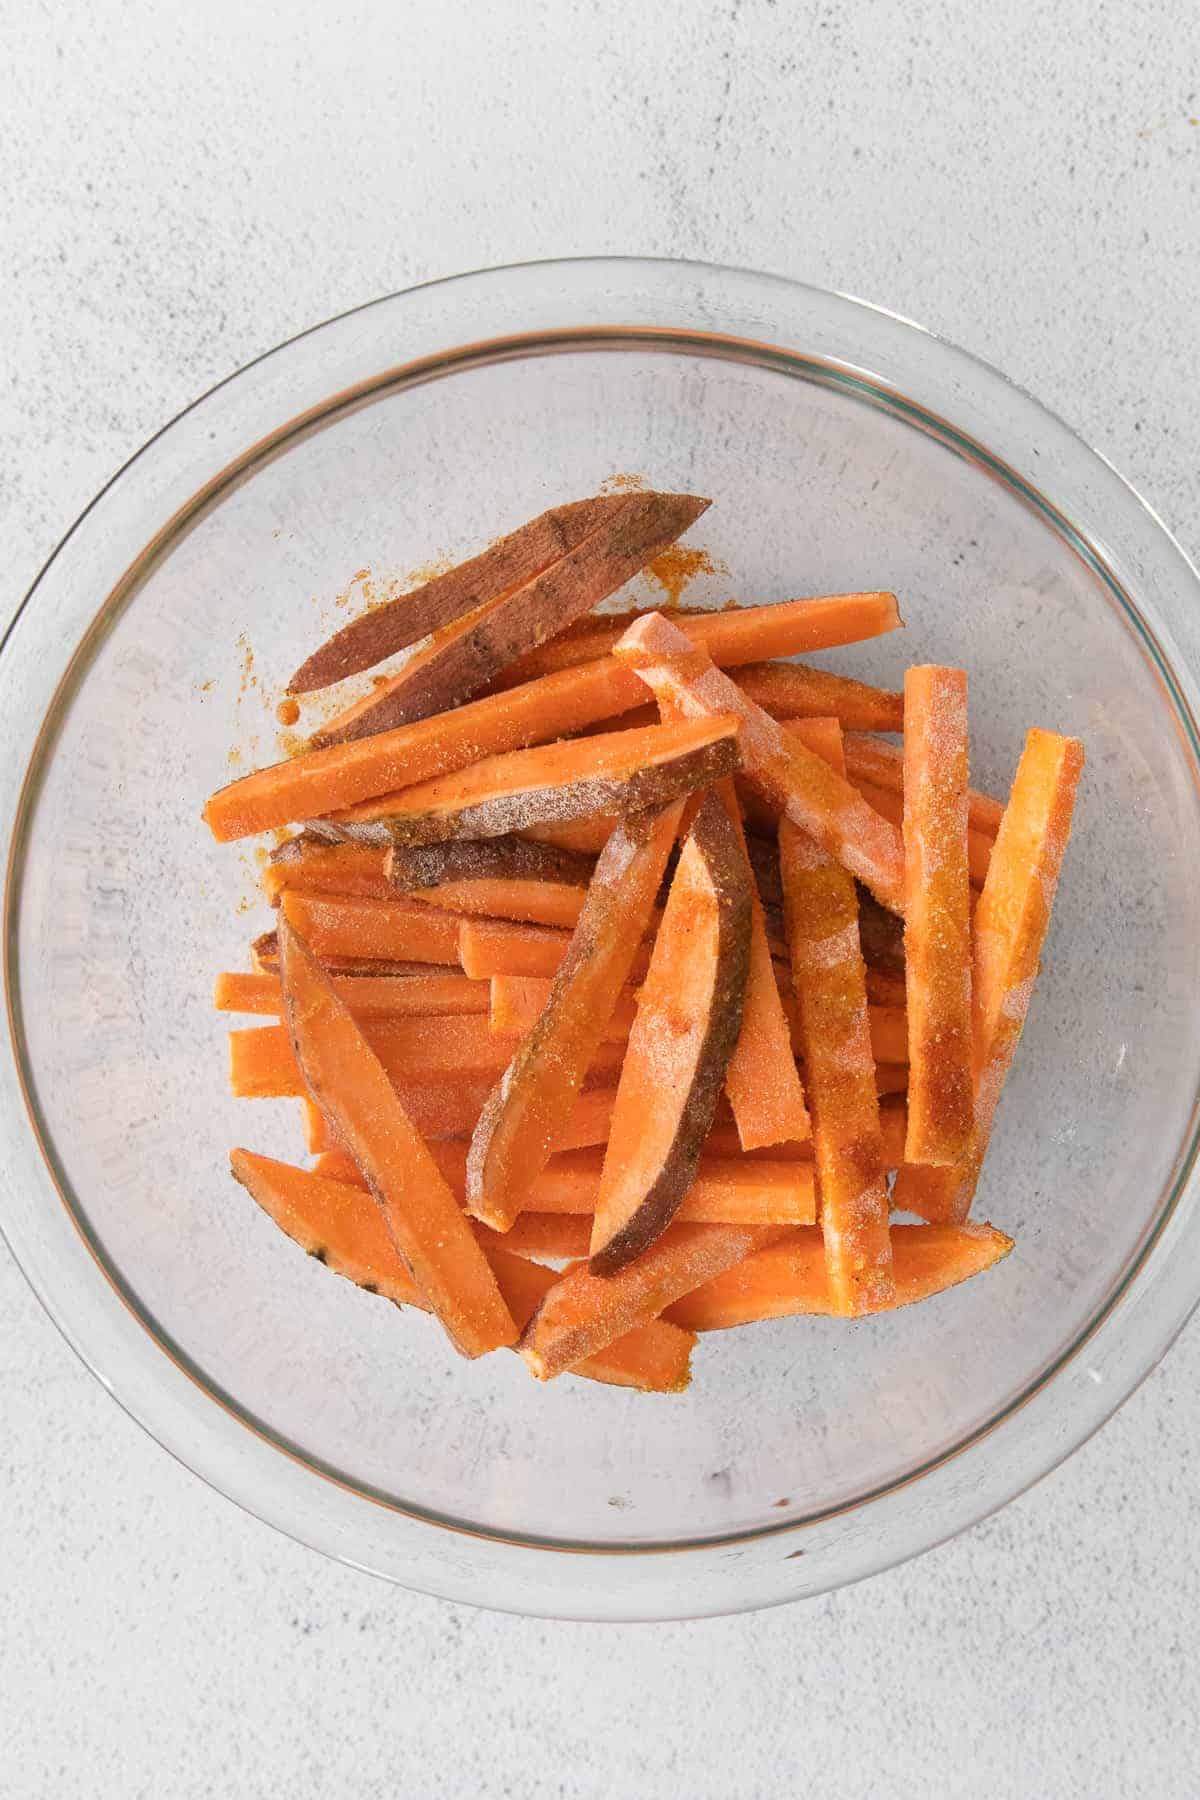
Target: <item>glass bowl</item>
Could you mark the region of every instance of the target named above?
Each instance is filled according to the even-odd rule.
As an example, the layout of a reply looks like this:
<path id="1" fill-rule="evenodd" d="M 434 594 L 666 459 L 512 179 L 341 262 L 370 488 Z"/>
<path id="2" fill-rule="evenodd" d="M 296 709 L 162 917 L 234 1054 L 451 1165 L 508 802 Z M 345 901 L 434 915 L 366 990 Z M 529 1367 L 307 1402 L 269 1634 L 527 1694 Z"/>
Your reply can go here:
<path id="1" fill-rule="evenodd" d="M 4 965 L 12 1042 L 2 1067 L 3 1228 L 49 1313 L 115 1397 L 188 1466 L 262 1519 L 355 1566 L 452 1599 L 548 1615 L 632 1620 L 741 1610 L 813 1594 L 911 1556 L 1002 1504 L 1082 1442 L 1154 1364 L 1200 1295 L 1197 1142 L 1200 814 L 1195 691 L 1184 661 L 1200 598 L 1196 573 L 1135 495 L 1057 420 L 982 364 L 881 310 L 761 275 L 694 265 L 606 259 L 498 269 L 405 292 L 333 321 L 270 353 L 195 404 L 134 457 L 69 533 L 29 596 L 0 655 L 0 801 L 10 845 Z M 714 496 L 696 537 L 715 563 L 686 596 L 716 605 L 857 588 L 895 588 L 908 630 L 823 660 L 890 685 L 910 660 L 960 662 L 970 668 L 975 783 L 1004 793 L 1028 725 L 1044 724 L 1084 738 L 1089 761 L 1045 964 L 976 1209 L 1017 1238 L 1014 1255 L 984 1277 L 919 1308 L 855 1324 L 797 1318 L 701 1341 L 688 1394 L 658 1399 L 565 1379 L 542 1387 L 513 1356 L 462 1363 L 430 1322 L 360 1293 L 299 1253 L 228 1177 L 231 1144 L 298 1156 L 296 1103 L 235 1103 L 226 1092 L 225 1020 L 210 1011 L 213 973 L 245 965 L 256 852 L 213 844 L 198 815 L 209 790 L 281 751 L 274 707 L 287 674 L 354 602 L 618 474 Z"/>

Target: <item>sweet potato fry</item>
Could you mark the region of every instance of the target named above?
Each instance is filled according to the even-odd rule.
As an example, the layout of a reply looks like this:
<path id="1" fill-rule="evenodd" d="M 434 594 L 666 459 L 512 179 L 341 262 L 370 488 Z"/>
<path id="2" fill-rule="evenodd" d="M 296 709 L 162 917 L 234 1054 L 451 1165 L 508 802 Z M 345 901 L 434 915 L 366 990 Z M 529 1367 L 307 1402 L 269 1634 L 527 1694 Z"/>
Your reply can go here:
<path id="1" fill-rule="evenodd" d="M 968 780 L 967 675 L 960 670 L 922 664 L 906 670 L 903 804 L 906 863 L 905 933 L 907 1026 L 909 1073 L 906 1159 L 913 1163 L 954 1164 L 968 1151 L 972 1133 L 971 1017 L 971 930 L 967 852 L 967 792 Z"/>
<path id="2" fill-rule="evenodd" d="M 835 717 L 843 727 L 863 732 L 900 731 L 903 727 L 903 694 L 881 689 L 806 664 L 767 662 L 738 667 L 735 679 L 744 695 L 779 721 L 813 717 Z"/>
<path id="3" fill-rule="evenodd" d="M 450 625 L 386 683 L 325 726 L 314 741 L 326 745 L 393 729 L 461 705 L 524 653 L 540 645 L 620 587 L 692 525 L 710 503 L 692 496 L 646 492 L 627 496 L 579 542 L 535 576 Z"/>
<path id="4" fill-rule="evenodd" d="M 415 895 L 448 884 L 455 886 L 464 881 L 516 879 L 563 883 L 586 888 L 594 868 L 594 856 L 581 855 L 519 836 L 505 835 L 486 839 L 449 841 L 423 845 L 395 846 L 384 853 L 387 877 L 395 890 Z M 366 854 L 380 855 L 372 846 Z"/>
<path id="5" fill-rule="evenodd" d="M 309 833 L 303 833 L 289 839 L 273 852 L 262 878 L 263 891 L 269 902 L 276 904 L 285 890 L 387 899 L 394 896 L 385 876 L 386 849 L 353 843 L 330 843 Z"/>
<path id="6" fill-rule="evenodd" d="M 571 940 L 570 934 L 553 928 L 525 925 L 513 922 L 464 918 L 459 927 L 459 958 L 465 972 L 474 979 L 491 979 L 497 976 L 522 976 L 552 978 L 558 971 Z M 631 980 L 642 979 L 648 965 L 648 948 L 643 944 L 636 949 L 630 971 Z"/>
<path id="7" fill-rule="evenodd" d="M 1049 923 L 1085 756 L 1080 741 L 1033 729 L 1028 735 L 996 841 L 991 866 L 975 915 L 972 1016 L 974 1096 L 974 1131 L 970 1151 L 957 1167 L 906 1163 L 897 1175 L 892 1204 L 934 1222 L 957 1224 L 967 1217 L 989 1140 L 999 1096 L 1023 1028 Z"/>
<path id="8" fill-rule="evenodd" d="M 602 851 L 617 822 L 615 815 L 597 815 L 590 817 L 551 823 L 541 823 L 527 827 L 520 835 L 524 840 L 580 854 L 594 856 Z"/>
<path id="9" fill-rule="evenodd" d="M 549 1289 L 521 1335 L 520 1351 L 537 1379 L 550 1379 L 604 1350 L 605 1346 L 658 1316 L 677 1299 L 738 1262 L 752 1250 L 767 1246 L 791 1228 L 676 1223 L 641 1255 L 609 1277 L 594 1276 L 584 1263 L 567 1270 Z"/>
<path id="10" fill-rule="evenodd" d="M 347 978 L 363 979 L 429 976 L 432 972 L 429 963 L 412 960 L 324 955 L 322 961 L 327 973 L 338 979 Z M 261 934 L 252 944 L 250 952 L 253 972 L 279 976 L 278 934 L 274 931 Z"/>
<path id="11" fill-rule="evenodd" d="M 479 1015 L 452 1017 L 384 1017 L 360 1021 L 362 1033 L 393 1083 L 404 1087 L 433 1080 L 468 1079 L 489 1074 L 495 1077 L 512 1059 L 513 1042 L 492 1032 L 486 1017 Z M 282 1025 L 233 1030 L 229 1035 L 232 1092 L 239 1098 L 275 1098 L 303 1094 L 304 1082 Z M 623 1046 L 609 1042 L 598 1046 L 589 1065 L 595 1076 L 614 1079 L 622 1064 Z"/>
<path id="12" fill-rule="evenodd" d="M 612 1274 L 653 1244 L 672 1218 L 692 1183 L 741 1025 L 750 953 L 751 912 L 750 871 L 733 824 L 718 795 L 708 794 L 698 810 L 676 868 L 623 1063 L 591 1241 L 590 1266 L 594 1274 Z"/>
<path id="13" fill-rule="evenodd" d="M 529 923 L 571 930 L 577 922 L 586 896 L 586 885 L 524 877 L 478 877 L 446 882 L 437 887 L 413 890 L 412 898 L 463 917 L 468 916 L 495 918 L 520 923 Z"/>
<path id="14" fill-rule="evenodd" d="M 865 972 L 858 934 L 858 909 L 853 883 L 847 871 L 825 854 L 814 841 L 785 818 L 780 827 L 780 852 L 793 975 L 805 1065 L 831 1302 L 838 1313 L 853 1314 L 874 1310 L 891 1299 L 894 1291 L 890 1264 L 889 1207 L 865 986 Z"/>
<path id="15" fill-rule="evenodd" d="M 799 1229 L 785 1241 L 759 1251 L 674 1303 L 664 1314 L 669 1320 L 701 1333 L 783 1316 L 834 1313 L 821 1231 L 814 1227 Z M 894 1295 L 875 1310 L 889 1310 L 923 1300 L 985 1270 L 1012 1250 L 1012 1240 L 988 1225 L 900 1225 L 892 1228 Z"/>
<path id="16" fill-rule="evenodd" d="M 363 1173 L 398 1251 L 453 1342 L 466 1355 L 478 1355 L 514 1341 L 518 1332 L 475 1237 L 375 1053 L 284 910 L 280 922 L 281 973 L 288 1033 L 307 1087 Z"/>
<path id="17" fill-rule="evenodd" d="M 623 814 L 659 808 L 731 771 L 737 761 L 737 722 L 720 717 L 556 743 L 488 758 L 465 770 L 420 784 L 338 819 L 349 836 L 404 845 L 515 832 L 533 824 L 607 812 Z"/>
<path id="18" fill-rule="evenodd" d="M 649 615 L 622 636 L 615 653 L 639 673 L 660 700 L 665 696 L 693 719 L 734 716 L 739 720 L 739 748 L 744 775 L 793 823 L 813 836 L 822 849 L 866 883 L 884 905 L 901 914 L 903 905 L 903 846 L 899 831 L 877 815 L 843 777 L 743 695 L 732 680 L 715 667 L 706 653 L 661 615 Z"/>
<path id="19" fill-rule="evenodd" d="M 732 1154 L 711 1154 L 707 1141 L 695 1175 L 676 1215 L 678 1221 L 776 1225 L 811 1223 L 815 1217 L 815 1190 L 811 1162 L 744 1157 L 731 1146 Z M 555 1154 L 528 1190 L 527 1206 L 540 1213 L 593 1214 L 605 1157 L 601 1146 Z"/>
<path id="20" fill-rule="evenodd" d="M 475 1130 L 468 1167 L 467 1199 L 470 1210 L 491 1227 L 505 1231 L 524 1205 L 523 1196 L 559 1142 L 586 1075 L 601 1054 L 604 1029 L 637 955 L 677 830 L 683 805 L 678 801 L 655 814 L 643 814 L 618 826 L 600 857 L 575 932 L 565 950 L 544 1008 L 514 1057 Z"/>
<path id="21" fill-rule="evenodd" d="M 386 604 L 378 605 L 340 629 L 301 666 L 288 684 L 288 694 L 305 693 L 326 687 L 367 669 L 503 595 L 524 585 L 578 546 L 595 528 L 622 511 L 622 497 L 597 496 L 550 509 L 492 544 L 485 551 Z"/>
<path id="22" fill-rule="evenodd" d="M 846 730 L 844 738 L 844 751 L 849 779 L 899 794 L 903 794 L 905 762 L 903 749 L 874 735 L 854 730 Z M 1003 803 L 968 787 L 967 794 L 969 828 L 983 836 L 994 840 L 1004 810 Z"/>
<path id="23" fill-rule="evenodd" d="M 717 611 L 673 611 L 670 615 L 719 667 L 734 667 L 836 647 L 882 635 L 903 625 L 894 594 L 868 591 Z M 635 611 L 587 621 L 582 630 L 557 637 L 511 667 L 514 678 L 524 681 L 609 655 L 624 632 L 662 611 Z"/>
<path id="24" fill-rule="evenodd" d="M 380 1209 L 361 1185 L 343 1183 L 242 1150 L 232 1151 L 231 1172 L 281 1229 L 307 1252 L 366 1291 L 429 1312 L 430 1305 L 397 1251 Z M 656 1320 L 571 1372 L 592 1380 L 651 1391 L 676 1392 L 686 1386 L 693 1334 Z M 555 1274 L 500 1246 L 485 1251 L 502 1297 L 518 1327 L 523 1327 L 555 1280 Z"/>
<path id="25" fill-rule="evenodd" d="M 335 992 L 358 1018 L 462 1016 L 489 1012 L 491 1001 L 490 984 L 472 981 L 458 973 L 429 971 L 423 974 L 398 977 L 332 977 Z M 282 1017 L 282 992 L 277 974 L 249 973 L 221 973 L 216 982 L 214 1002 L 216 1010 Z"/>
<path id="26" fill-rule="evenodd" d="M 281 914 L 295 930 L 303 934 L 317 956 L 369 959 L 418 959 L 426 963 L 456 965 L 459 960 L 459 919 L 443 910 L 405 899 L 382 900 L 305 894 L 286 891 L 281 900 Z"/>

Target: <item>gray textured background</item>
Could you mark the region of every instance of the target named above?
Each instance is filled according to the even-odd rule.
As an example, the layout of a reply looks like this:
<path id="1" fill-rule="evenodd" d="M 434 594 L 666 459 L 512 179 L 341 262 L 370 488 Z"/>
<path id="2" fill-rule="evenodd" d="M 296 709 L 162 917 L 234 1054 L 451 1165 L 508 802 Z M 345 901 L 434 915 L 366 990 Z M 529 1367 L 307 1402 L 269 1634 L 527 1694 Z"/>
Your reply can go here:
<path id="1" fill-rule="evenodd" d="M 970 3 L 804 4 L 548 0 L 189 6 L 96 0 L 5 9 L 0 120 L 0 518 L 5 618 L 61 532 L 121 460 L 198 391 L 291 332 L 379 292 L 479 264 L 584 250 L 689 255 L 764 267 L 879 300 L 984 355 L 1059 411 L 1137 484 L 1191 549 L 1200 547 L 1200 422 L 1195 290 L 1200 246 L 1200 27 L 1192 0 L 995 8 Z M 1004 1514 L 913 1565 L 801 1609 L 698 1625 L 604 1629 L 492 1617 L 411 1596 L 322 1562 L 217 1499 L 149 1442 L 79 1367 L 0 1251 L 0 1794 L 18 1796 L 697 1796 L 1193 1796 L 1196 1792 L 1200 1506 L 1192 1470 L 1200 1348 L 1195 1326 L 1098 1441 Z"/>

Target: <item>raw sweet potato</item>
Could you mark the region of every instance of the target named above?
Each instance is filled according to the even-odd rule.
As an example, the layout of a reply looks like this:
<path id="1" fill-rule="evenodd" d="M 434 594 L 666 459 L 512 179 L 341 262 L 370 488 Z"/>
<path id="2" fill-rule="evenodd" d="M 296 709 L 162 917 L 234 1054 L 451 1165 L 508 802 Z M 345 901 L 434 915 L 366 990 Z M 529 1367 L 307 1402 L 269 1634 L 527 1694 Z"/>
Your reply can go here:
<path id="1" fill-rule="evenodd" d="M 906 1159 L 913 1163 L 954 1164 L 967 1152 L 972 1134 L 971 1015 L 971 927 L 967 854 L 967 796 L 968 776 L 967 679 L 965 671 L 923 664 L 906 670 L 903 803 L 906 864 L 905 928 L 907 1028 L 909 1073 Z"/>
<path id="2" fill-rule="evenodd" d="M 552 977 L 557 971 L 571 941 L 568 931 L 511 922 L 464 918 L 459 925 L 458 956 L 465 973 L 473 979 L 490 979 L 499 975 Z"/>
<path id="3" fill-rule="evenodd" d="M 780 826 L 780 853 L 792 965 L 812 1127 L 830 1295 L 835 1310 L 846 1315 L 874 1310 L 892 1298 L 888 1198 L 865 986 L 865 970 L 858 936 L 858 908 L 851 875 L 786 818 Z"/>
<path id="4" fill-rule="evenodd" d="M 738 759 L 736 720 L 710 718 L 536 747 L 487 758 L 470 768 L 420 784 L 337 821 L 348 834 L 367 841 L 414 844 L 497 835 L 525 829 L 528 825 L 607 812 L 622 814 L 660 808 L 731 771 Z"/>
<path id="5" fill-rule="evenodd" d="M 811 1223 L 815 1216 L 815 1192 L 811 1162 L 745 1157 L 735 1150 L 725 1155 L 710 1153 L 707 1141 L 693 1180 L 676 1213 L 678 1221 L 776 1225 Z M 554 1154 L 528 1190 L 527 1205 L 538 1213 L 593 1214 L 604 1162 L 603 1148 L 598 1147 Z"/>
<path id="6" fill-rule="evenodd" d="M 883 591 L 836 595 L 757 606 L 689 613 L 679 608 L 670 614 L 719 667 L 732 667 L 817 651 L 880 636 L 903 625 L 894 595 Z M 589 621 L 580 632 L 555 638 L 514 665 L 511 672 L 516 679 L 526 680 L 608 655 L 625 632 L 650 616 L 661 616 L 661 609 L 653 612 L 637 611 Z"/>
<path id="7" fill-rule="evenodd" d="M 577 1365 L 627 1333 L 656 1318 L 677 1299 L 743 1259 L 751 1251 L 776 1241 L 789 1228 L 676 1223 L 641 1255 L 609 1277 L 595 1276 L 584 1263 L 569 1269 L 550 1287 L 522 1333 L 519 1349 L 536 1378 L 548 1380 Z"/>
<path id="8" fill-rule="evenodd" d="M 749 869 L 731 819 L 718 795 L 708 794 L 698 810 L 675 871 L 623 1063 L 591 1240 L 591 1273 L 610 1276 L 648 1248 L 669 1223 L 692 1183 L 741 1025 L 750 954 L 751 908 Z"/>
<path id="9" fill-rule="evenodd" d="M 597 815 L 592 817 L 532 825 L 522 830 L 521 837 L 530 842 L 559 848 L 565 851 L 594 857 L 601 852 L 617 821 L 614 815 Z"/>
<path id="10" fill-rule="evenodd" d="M 242 1150 L 233 1150 L 230 1157 L 233 1175 L 288 1236 L 334 1271 L 367 1291 L 428 1312 L 430 1305 L 396 1249 L 378 1206 L 360 1185 L 343 1183 Z M 572 1373 L 603 1383 L 674 1393 L 687 1385 L 692 1333 L 656 1320 L 574 1369 Z M 485 1251 L 504 1301 L 518 1327 L 523 1327 L 555 1280 L 555 1274 L 499 1246 Z"/>
<path id="11" fill-rule="evenodd" d="M 1000 1095 L 1028 1010 L 1069 835 L 1076 793 L 1085 760 L 1080 741 L 1033 729 L 1028 735 L 1001 824 L 989 873 L 975 914 L 972 1015 L 974 1098 L 974 1132 L 969 1153 L 957 1167 L 906 1163 L 897 1174 L 893 1205 L 936 1222 L 960 1223 L 969 1213 Z"/>
<path id="12" fill-rule="evenodd" d="M 379 898 L 392 897 L 385 873 L 386 850 L 373 846 L 350 843 L 331 844 L 310 833 L 303 833 L 287 840 L 273 852 L 262 878 L 263 892 L 273 905 L 285 890 Z"/>
<path id="13" fill-rule="evenodd" d="M 360 1021 L 362 1033 L 393 1083 L 406 1087 L 423 1082 L 498 1075 L 512 1057 L 512 1040 L 493 1033 L 485 1016 L 471 1015 L 456 1017 L 384 1017 Z M 304 1093 L 304 1084 L 283 1025 L 233 1030 L 229 1033 L 231 1089 L 240 1098 L 286 1097 Z M 594 1076 L 613 1079 L 622 1065 L 623 1046 L 610 1042 L 598 1045 L 589 1065 Z"/>
<path id="14" fill-rule="evenodd" d="M 903 730 L 903 694 L 877 688 L 806 664 L 768 662 L 739 667 L 735 679 L 743 694 L 779 721 L 810 717 L 836 717 L 843 727 L 865 732 Z"/>
<path id="15" fill-rule="evenodd" d="M 478 1014 L 490 1011 L 491 995 L 488 983 L 473 982 L 462 974 L 430 970 L 424 974 L 397 977 L 333 976 L 334 989 L 357 1018 L 410 1016 L 427 1017 Z M 214 1002 L 216 1010 L 282 1017 L 282 992 L 277 975 L 266 973 L 232 973 L 223 973 L 217 979 Z"/>
<path id="16" fill-rule="evenodd" d="M 682 806 L 678 801 L 656 814 L 643 814 L 617 826 L 597 864 L 582 912 L 538 1020 L 518 1050 L 475 1129 L 468 1167 L 467 1203 L 473 1213 L 496 1230 L 506 1230 L 524 1205 L 524 1194 L 557 1145 L 588 1071 L 596 1063 L 606 1022 L 630 974 L 678 827 Z"/>
<path id="17" fill-rule="evenodd" d="M 665 1317 L 698 1333 L 729 1328 L 765 1319 L 802 1314 L 829 1314 L 838 1310 L 833 1306 L 820 1228 L 801 1228 L 784 1241 L 759 1251 L 671 1305 Z M 875 1310 L 888 1310 L 926 1299 L 988 1268 L 1012 1250 L 1012 1240 L 988 1225 L 900 1225 L 892 1228 L 894 1296 Z"/>
<path id="18" fill-rule="evenodd" d="M 852 784 L 873 809 L 882 817 L 899 826 L 903 826 L 904 808 L 904 794 L 891 788 L 881 788 L 858 776 L 852 778 Z M 986 877 L 994 842 L 993 835 L 967 827 L 967 856 L 970 885 L 977 890 L 981 888 Z"/>
<path id="19" fill-rule="evenodd" d="M 587 890 L 585 885 L 527 877 L 506 877 L 494 876 L 448 881 L 437 887 L 413 890 L 412 898 L 463 917 L 475 916 L 570 929 L 577 923 Z"/>
<path id="20" fill-rule="evenodd" d="M 511 834 L 479 840 L 455 840 L 422 845 L 394 846 L 383 854 L 389 881 L 396 890 L 411 894 L 468 881 L 499 879 L 537 880 L 586 887 L 594 868 L 594 858 Z M 376 857 L 381 853 L 373 847 L 345 846 Z"/>
<path id="21" fill-rule="evenodd" d="M 363 1173 L 398 1251 L 453 1342 L 466 1355 L 478 1355 L 514 1341 L 518 1332 L 476 1238 L 375 1053 L 284 910 L 280 922 L 281 975 L 288 1033 L 307 1087 Z"/>
<path id="22" fill-rule="evenodd" d="M 867 884 L 883 904 L 900 914 L 903 906 L 903 846 L 899 831 L 876 814 L 842 776 L 742 694 L 733 681 L 716 668 L 707 653 L 661 615 L 649 615 L 624 634 L 615 653 L 639 673 L 659 699 L 667 697 L 693 719 L 735 716 L 739 722 L 739 750 L 744 774 L 792 823 L 809 833 L 824 850 Z"/>
<path id="23" fill-rule="evenodd" d="M 524 585 L 564 556 L 607 519 L 621 512 L 622 497 L 597 496 L 548 510 L 492 544 L 480 554 L 383 605 L 377 605 L 339 630 L 300 667 L 287 686 L 288 694 L 305 693 L 326 687 L 371 667 L 495 599 Z"/>
<path id="24" fill-rule="evenodd" d="M 430 976 L 431 969 L 428 963 L 413 960 L 323 955 L 322 961 L 327 973 L 339 979 L 403 978 L 414 976 Z M 262 934 L 252 942 L 250 951 L 252 968 L 255 973 L 278 975 L 279 967 L 278 933 L 271 931 Z"/>
<path id="25" fill-rule="evenodd" d="M 413 900 L 382 900 L 284 892 L 280 911 L 294 930 L 301 933 L 319 958 L 352 957 L 363 959 L 412 959 L 434 964 L 457 965 L 459 960 L 459 920 L 456 916 Z"/>
<path id="26" fill-rule="evenodd" d="M 323 728 L 315 741 L 325 745 L 388 730 L 461 705 L 524 653 L 540 645 L 619 588 L 692 525 L 710 503 L 694 496 L 646 492 L 627 496 L 576 545 L 537 574 L 446 628 L 428 649 L 409 660 L 393 678 Z"/>

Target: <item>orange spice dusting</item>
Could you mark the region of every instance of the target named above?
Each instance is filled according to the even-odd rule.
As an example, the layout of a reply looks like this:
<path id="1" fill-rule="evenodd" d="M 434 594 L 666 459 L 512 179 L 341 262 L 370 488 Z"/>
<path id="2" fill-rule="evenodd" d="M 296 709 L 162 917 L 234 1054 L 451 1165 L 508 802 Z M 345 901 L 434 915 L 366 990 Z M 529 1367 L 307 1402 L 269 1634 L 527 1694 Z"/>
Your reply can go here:
<path id="1" fill-rule="evenodd" d="M 210 679 L 200 684 L 199 691 L 204 694 L 209 693 L 212 689 L 214 680 Z"/>
<path id="2" fill-rule="evenodd" d="M 284 731 L 278 734 L 277 743 L 279 754 L 281 760 L 288 760 L 306 751 L 311 747 L 309 741 L 303 734 L 290 731 Z"/>
<path id="3" fill-rule="evenodd" d="M 293 697 L 286 697 L 278 705 L 276 709 L 276 716 L 280 724 L 287 726 L 293 725 L 299 720 L 300 710 L 298 702 Z"/>
<path id="4" fill-rule="evenodd" d="M 647 565 L 646 575 L 667 594 L 667 607 L 678 607 L 685 589 L 697 575 L 716 573 L 710 554 L 702 548 L 674 544 Z"/>
<path id="5" fill-rule="evenodd" d="M 649 487 L 649 483 L 644 476 L 633 473 L 614 473 L 601 483 L 601 491 L 606 492 L 632 490 L 641 490 Z"/>

